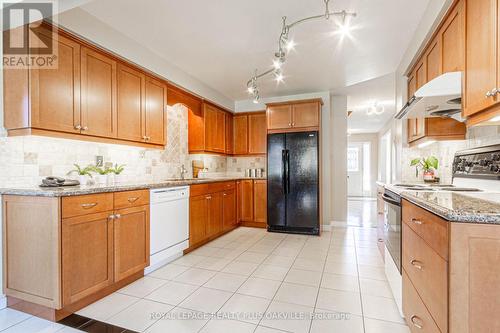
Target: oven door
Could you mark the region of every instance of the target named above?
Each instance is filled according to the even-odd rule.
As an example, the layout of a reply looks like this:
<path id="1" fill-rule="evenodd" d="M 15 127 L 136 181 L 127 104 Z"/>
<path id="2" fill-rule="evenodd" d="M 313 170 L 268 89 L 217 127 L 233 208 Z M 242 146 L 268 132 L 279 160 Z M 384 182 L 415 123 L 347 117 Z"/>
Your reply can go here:
<path id="1" fill-rule="evenodd" d="M 384 238 L 386 247 L 400 273 L 402 268 L 401 261 L 401 252 L 402 242 L 401 244 L 402 228 L 401 224 L 402 222 L 401 213 L 402 215 L 401 201 L 400 197 L 394 194 L 385 192 L 383 196 L 384 204 Z"/>

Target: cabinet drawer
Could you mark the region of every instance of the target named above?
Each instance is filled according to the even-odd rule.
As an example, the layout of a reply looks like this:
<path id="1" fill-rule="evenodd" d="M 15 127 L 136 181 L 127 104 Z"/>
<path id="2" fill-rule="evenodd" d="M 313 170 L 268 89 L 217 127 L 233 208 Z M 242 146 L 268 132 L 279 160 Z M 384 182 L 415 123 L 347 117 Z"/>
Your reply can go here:
<path id="1" fill-rule="evenodd" d="M 78 196 L 70 197 L 62 197 L 62 219 L 66 218 L 90 214 L 108 211 L 113 211 L 113 193 L 103 193 L 101 194 L 95 194 Z"/>
<path id="2" fill-rule="evenodd" d="M 448 261 L 448 222 L 429 212 L 403 199 L 402 217 L 403 223 L 407 224 L 411 229 L 423 239 L 443 258 Z"/>
<path id="3" fill-rule="evenodd" d="M 441 333 L 441 332 L 432 318 L 426 307 L 420 298 L 418 294 L 404 270 L 402 274 L 403 282 L 402 280 L 403 287 L 402 295 L 403 301 L 403 312 L 411 332 L 428 333 Z"/>
<path id="4" fill-rule="evenodd" d="M 130 191 L 120 192 L 114 193 L 114 209 L 120 209 L 141 206 L 145 205 L 149 205 L 149 190 L 139 190 L 135 191 Z"/>
<path id="5" fill-rule="evenodd" d="M 402 255 L 403 261 L 402 266 L 416 290 L 442 332 L 447 332 L 447 327 L 448 301 L 447 262 L 442 258 L 420 237 L 407 225 L 403 225 L 403 244 Z"/>
<path id="6" fill-rule="evenodd" d="M 216 182 L 207 184 L 203 184 L 191 185 L 190 190 L 190 195 L 191 197 L 213 193 L 222 192 L 226 190 L 229 190 L 237 188 L 236 187 L 235 181 L 228 181 L 226 182 Z"/>

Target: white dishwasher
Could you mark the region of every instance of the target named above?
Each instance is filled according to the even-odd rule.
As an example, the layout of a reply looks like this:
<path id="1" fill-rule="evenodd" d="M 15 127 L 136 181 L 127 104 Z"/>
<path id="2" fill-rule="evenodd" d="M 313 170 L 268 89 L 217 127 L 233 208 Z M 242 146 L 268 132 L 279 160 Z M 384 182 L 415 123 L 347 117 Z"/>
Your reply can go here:
<path id="1" fill-rule="evenodd" d="M 182 255 L 184 249 L 189 248 L 189 186 L 155 189 L 150 190 L 150 266 L 144 271 L 147 273 L 151 272 Z"/>

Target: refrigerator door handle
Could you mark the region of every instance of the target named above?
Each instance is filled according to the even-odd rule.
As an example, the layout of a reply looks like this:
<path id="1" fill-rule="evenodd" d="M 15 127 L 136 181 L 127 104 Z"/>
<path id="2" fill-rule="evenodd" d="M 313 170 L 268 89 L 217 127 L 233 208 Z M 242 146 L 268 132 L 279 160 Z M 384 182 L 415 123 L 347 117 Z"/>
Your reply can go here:
<path id="1" fill-rule="evenodd" d="M 282 150 L 282 185 L 283 193 L 286 194 L 287 192 L 287 179 L 286 160 L 286 150 Z"/>
<path id="2" fill-rule="evenodd" d="M 290 192 L 290 156 L 288 148 L 286 151 L 286 164 L 285 168 L 286 172 L 286 193 L 289 194 Z"/>

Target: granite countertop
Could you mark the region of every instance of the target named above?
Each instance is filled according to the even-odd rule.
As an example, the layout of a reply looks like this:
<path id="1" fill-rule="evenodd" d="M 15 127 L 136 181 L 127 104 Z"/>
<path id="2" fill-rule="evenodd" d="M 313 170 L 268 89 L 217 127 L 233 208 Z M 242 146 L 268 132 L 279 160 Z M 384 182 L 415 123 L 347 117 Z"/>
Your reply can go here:
<path id="1" fill-rule="evenodd" d="M 193 185 L 228 181 L 245 180 L 243 179 L 254 180 L 265 180 L 266 178 L 225 177 L 219 177 L 217 178 L 187 179 L 186 180 L 174 179 L 167 179 L 162 181 L 142 182 L 137 182 L 117 183 L 113 185 L 91 185 L 63 187 L 47 187 L 43 188 L 38 186 L 11 188 L 0 188 L 0 195 L 18 195 L 31 196 L 54 197 L 75 196 L 79 195 L 114 192 L 134 190 L 147 189 L 163 188 Z"/>
<path id="2" fill-rule="evenodd" d="M 468 192 L 426 191 L 402 191 L 401 196 L 411 202 L 451 222 L 474 223 L 500 224 L 500 193 L 482 192 Z"/>

